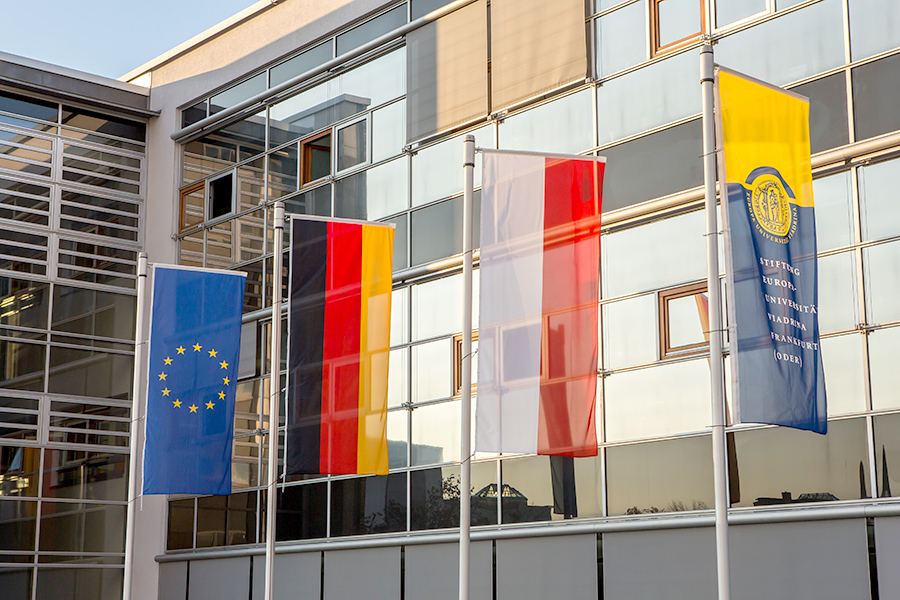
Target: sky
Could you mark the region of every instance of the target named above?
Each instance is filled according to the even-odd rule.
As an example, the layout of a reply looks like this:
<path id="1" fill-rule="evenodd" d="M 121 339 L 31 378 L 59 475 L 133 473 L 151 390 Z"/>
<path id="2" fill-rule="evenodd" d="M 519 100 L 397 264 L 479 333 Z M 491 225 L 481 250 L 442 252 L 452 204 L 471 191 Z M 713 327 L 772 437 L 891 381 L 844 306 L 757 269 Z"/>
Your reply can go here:
<path id="1" fill-rule="evenodd" d="M 4 24 L 0 42 L 0 51 L 116 79 L 257 2 L 257 0 L 0 0 Z"/>

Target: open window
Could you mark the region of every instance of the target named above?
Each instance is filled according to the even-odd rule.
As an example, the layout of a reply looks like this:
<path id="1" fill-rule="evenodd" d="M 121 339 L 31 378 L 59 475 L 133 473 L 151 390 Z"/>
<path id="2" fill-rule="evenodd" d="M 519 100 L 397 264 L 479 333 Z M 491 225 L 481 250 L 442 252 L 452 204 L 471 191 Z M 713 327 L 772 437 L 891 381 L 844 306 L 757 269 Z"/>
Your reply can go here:
<path id="1" fill-rule="evenodd" d="M 180 205 L 179 232 L 195 227 L 203 222 L 205 193 L 205 181 L 202 180 L 185 188 L 180 191 Z"/>
<path id="2" fill-rule="evenodd" d="M 207 211 L 207 220 L 212 220 L 234 212 L 234 173 L 230 171 L 227 173 L 209 181 Z"/>
<path id="3" fill-rule="evenodd" d="M 707 293 L 707 284 L 703 282 L 662 291 L 658 294 L 659 309 L 660 359 L 703 353 L 707 351 L 709 335 L 709 323 Z"/>
<path id="4" fill-rule="evenodd" d="M 706 33 L 705 20 L 705 0 L 650 0 L 650 16 L 652 51 L 654 56 L 682 47 L 697 40 Z"/>
<path id="5" fill-rule="evenodd" d="M 331 171 L 332 141 L 332 134 L 330 130 L 322 134 L 302 141 L 300 146 L 301 164 L 301 186 L 317 181 L 330 175 Z"/>
<path id="6" fill-rule="evenodd" d="M 453 346 L 452 350 L 453 358 L 452 393 L 454 397 L 461 395 L 462 389 L 462 334 L 458 334 L 453 337 Z M 478 345 L 478 331 L 473 331 L 472 336 L 472 350 L 473 354 L 472 367 L 472 395 L 474 396 L 476 392 L 477 361 L 475 359 L 475 355 Z"/>

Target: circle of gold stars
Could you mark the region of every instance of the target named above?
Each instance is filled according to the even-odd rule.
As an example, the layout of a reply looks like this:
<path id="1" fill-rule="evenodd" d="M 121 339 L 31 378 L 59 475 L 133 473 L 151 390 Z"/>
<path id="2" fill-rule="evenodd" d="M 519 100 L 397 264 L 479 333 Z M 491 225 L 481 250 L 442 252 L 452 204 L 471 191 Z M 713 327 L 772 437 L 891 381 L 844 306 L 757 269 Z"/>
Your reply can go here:
<path id="1" fill-rule="evenodd" d="M 183 402 L 179 399 L 172 400 L 173 408 L 178 409 L 182 408 Z M 189 413 L 197 413 L 200 407 L 195 404 L 188 405 Z M 213 410 L 217 404 L 210 399 L 205 405 L 207 410 Z M 185 355 L 187 349 L 180 345 L 176 350 L 176 355 Z M 207 351 L 210 358 L 217 358 L 218 351 L 213 348 Z M 167 372 L 163 371 L 158 374 L 159 381 L 166 381 L 168 376 Z M 195 343 L 192 347 L 194 352 L 201 352 L 203 347 L 199 343 Z M 171 391 L 165 386 L 161 392 L 163 397 L 170 397 Z M 164 360 L 164 366 L 172 365 L 173 359 L 168 355 Z M 218 400 L 224 400 L 226 395 L 224 390 L 218 391 Z M 227 369 L 230 364 L 223 360 L 219 364 L 221 369 Z M 228 386 L 231 380 L 226 376 L 222 378 L 223 386 Z"/>

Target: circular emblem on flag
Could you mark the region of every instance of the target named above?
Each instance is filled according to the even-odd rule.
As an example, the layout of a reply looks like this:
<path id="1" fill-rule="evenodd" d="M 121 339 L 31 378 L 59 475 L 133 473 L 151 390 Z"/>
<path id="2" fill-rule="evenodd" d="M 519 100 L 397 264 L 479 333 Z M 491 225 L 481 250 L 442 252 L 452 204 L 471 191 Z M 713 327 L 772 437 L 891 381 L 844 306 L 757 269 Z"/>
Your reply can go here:
<path id="1" fill-rule="evenodd" d="M 764 232 L 785 243 L 789 240 L 796 228 L 795 209 L 791 202 L 795 195 L 776 169 L 768 167 L 763 167 L 754 170 L 747 179 L 747 203 L 750 214 L 756 225 Z"/>

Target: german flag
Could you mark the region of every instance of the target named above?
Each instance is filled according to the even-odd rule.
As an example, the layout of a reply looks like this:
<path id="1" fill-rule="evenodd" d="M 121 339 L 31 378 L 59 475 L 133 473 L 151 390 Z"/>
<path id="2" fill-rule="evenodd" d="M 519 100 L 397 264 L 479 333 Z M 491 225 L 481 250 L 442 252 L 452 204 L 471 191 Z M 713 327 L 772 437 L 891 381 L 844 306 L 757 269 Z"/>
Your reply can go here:
<path id="1" fill-rule="evenodd" d="M 392 277 L 393 225 L 387 224 L 313 219 L 294 217 L 291 222 L 290 296 L 288 366 L 286 459 L 287 474 L 388 474 L 386 413 Z"/>

